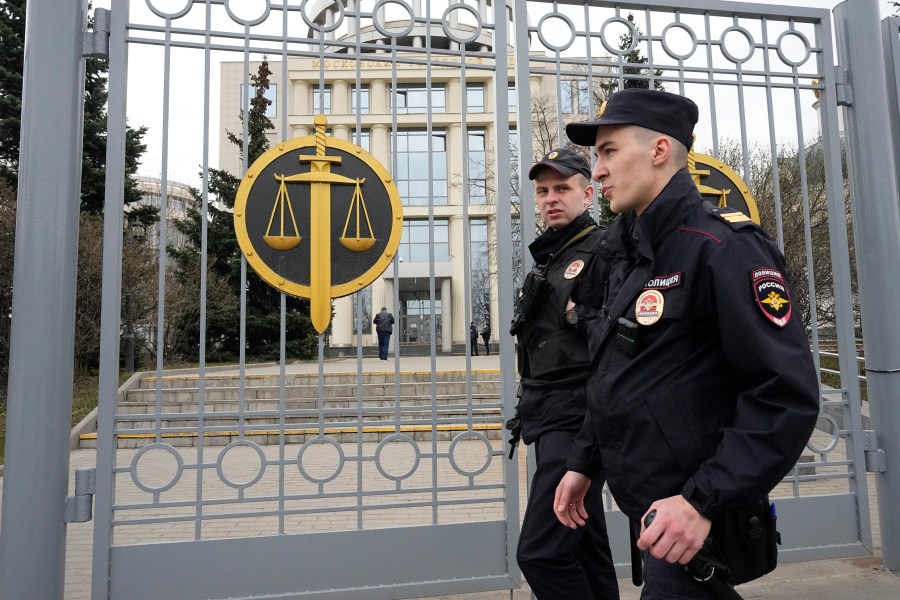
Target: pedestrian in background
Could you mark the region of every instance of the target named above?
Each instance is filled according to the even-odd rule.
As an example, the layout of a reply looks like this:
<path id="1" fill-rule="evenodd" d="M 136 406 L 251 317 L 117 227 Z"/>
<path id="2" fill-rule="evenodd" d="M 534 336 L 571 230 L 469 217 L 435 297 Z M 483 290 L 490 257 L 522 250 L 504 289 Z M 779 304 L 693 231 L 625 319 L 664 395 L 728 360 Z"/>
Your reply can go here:
<path id="1" fill-rule="evenodd" d="M 374 318 L 373 322 L 376 327 L 376 331 L 378 338 L 379 358 L 387 361 L 389 348 L 390 339 L 395 320 L 393 315 L 383 306 L 380 311 Z"/>
<path id="2" fill-rule="evenodd" d="M 490 322 L 486 321 L 483 329 L 481 333 L 481 337 L 483 341 L 485 347 L 486 355 L 490 355 L 490 343 L 491 333 Z"/>
<path id="3" fill-rule="evenodd" d="M 479 356 L 478 343 L 479 336 L 477 328 L 473 320 L 470 324 L 470 348 L 472 356 Z"/>

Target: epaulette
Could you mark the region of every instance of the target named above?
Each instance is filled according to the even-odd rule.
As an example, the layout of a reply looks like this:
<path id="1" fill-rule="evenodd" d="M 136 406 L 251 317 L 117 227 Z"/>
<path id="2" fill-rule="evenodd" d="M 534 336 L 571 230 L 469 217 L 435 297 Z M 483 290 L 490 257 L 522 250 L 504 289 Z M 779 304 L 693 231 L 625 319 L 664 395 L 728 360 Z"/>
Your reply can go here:
<path id="1" fill-rule="evenodd" d="M 708 205 L 706 208 L 707 212 L 713 215 L 719 219 L 729 224 L 731 228 L 737 231 L 749 227 L 755 228 L 759 226 L 754 222 L 745 213 L 729 207 L 719 207 Z"/>

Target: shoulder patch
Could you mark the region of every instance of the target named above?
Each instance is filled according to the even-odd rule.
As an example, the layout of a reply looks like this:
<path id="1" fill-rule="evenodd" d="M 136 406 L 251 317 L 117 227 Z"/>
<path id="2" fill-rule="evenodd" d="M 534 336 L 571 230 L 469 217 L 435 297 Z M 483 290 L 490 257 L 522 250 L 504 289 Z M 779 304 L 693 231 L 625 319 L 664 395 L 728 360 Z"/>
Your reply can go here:
<path id="1" fill-rule="evenodd" d="M 786 326 L 792 314 L 792 303 L 784 276 L 778 270 L 764 267 L 751 270 L 750 275 L 754 298 L 764 317 L 778 327 L 782 328 Z"/>
<path id="2" fill-rule="evenodd" d="M 719 219 L 729 224 L 733 229 L 738 230 L 747 227 L 759 227 L 747 215 L 735 209 L 724 207 L 711 207 L 708 210 L 709 213 L 715 216 Z"/>

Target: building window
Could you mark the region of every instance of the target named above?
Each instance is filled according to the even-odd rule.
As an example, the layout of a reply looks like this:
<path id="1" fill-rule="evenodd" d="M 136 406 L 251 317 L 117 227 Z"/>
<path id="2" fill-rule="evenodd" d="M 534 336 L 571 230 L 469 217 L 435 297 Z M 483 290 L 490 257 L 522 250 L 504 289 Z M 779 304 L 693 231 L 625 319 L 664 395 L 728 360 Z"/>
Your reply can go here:
<path id="1" fill-rule="evenodd" d="M 352 296 L 353 302 L 352 315 L 353 313 L 353 333 L 358 335 L 361 334 L 365 335 L 371 332 L 373 315 L 372 312 L 372 292 L 371 285 Z M 362 321 L 362 328 L 360 331 L 360 317 Z M 360 307 L 359 304 L 361 300 L 361 315 L 359 312 Z"/>
<path id="2" fill-rule="evenodd" d="M 313 95 L 312 112 L 324 114 L 330 113 L 331 109 L 331 91 L 330 87 L 321 88 L 316 86 L 313 90 Z"/>
<path id="3" fill-rule="evenodd" d="M 353 113 L 359 112 L 368 113 L 370 105 L 369 102 L 369 90 L 368 86 L 363 86 L 358 88 L 354 85 L 351 89 L 351 109 Z"/>
<path id="4" fill-rule="evenodd" d="M 393 109 L 399 114 L 406 114 L 427 113 L 430 107 L 431 112 L 446 112 L 446 106 L 445 89 L 443 85 L 433 85 L 430 90 L 423 84 L 399 85 L 391 94 Z"/>
<path id="5" fill-rule="evenodd" d="M 484 83 L 467 83 L 466 106 L 468 112 L 485 112 L 485 98 Z"/>
<path id="6" fill-rule="evenodd" d="M 471 294 L 472 320 L 481 328 L 490 315 L 490 285 L 488 223 L 486 219 L 479 218 L 470 220 L 471 283 Z"/>
<path id="7" fill-rule="evenodd" d="M 370 143 L 370 130 L 360 130 L 358 134 L 355 129 L 351 131 L 351 136 L 350 141 L 366 150 L 366 151 L 371 152 Z"/>
<path id="8" fill-rule="evenodd" d="M 412 206 L 426 206 L 430 203 L 437 205 L 446 205 L 448 201 L 446 136 L 444 130 L 433 130 L 431 137 L 426 130 L 400 130 L 395 133 L 398 154 L 396 181 L 403 203 Z M 431 177 L 429 181 L 429 170 Z"/>
<path id="9" fill-rule="evenodd" d="M 435 219 L 431 237 L 429 233 L 429 220 L 405 220 L 398 253 L 402 261 L 416 263 L 429 262 L 429 250 L 433 248 L 435 262 L 449 262 L 449 254 L 448 221 L 443 219 Z"/>
<path id="10" fill-rule="evenodd" d="M 562 96 L 561 100 L 562 110 L 563 114 L 587 114 L 589 110 L 590 100 L 588 81 L 581 79 L 576 80 L 565 80 L 562 82 L 561 89 Z"/>
<path id="11" fill-rule="evenodd" d="M 268 88 L 264 92 L 263 97 L 270 101 L 265 112 L 265 117 L 272 119 L 277 117 L 277 84 L 270 84 Z M 256 86 L 241 84 L 241 103 L 243 114 L 247 114 L 251 109 L 250 101 L 256 95 Z"/>
<path id="12" fill-rule="evenodd" d="M 469 129 L 467 137 L 468 143 L 468 200 L 470 204 L 485 204 L 487 200 L 487 188 L 485 134 L 484 129 Z"/>
<path id="13" fill-rule="evenodd" d="M 509 151 L 511 188 L 511 192 L 515 203 L 518 199 L 519 193 L 519 138 L 517 128 L 510 126 L 509 133 Z"/>
<path id="14" fill-rule="evenodd" d="M 516 109 L 518 105 L 518 94 L 514 83 L 508 86 L 507 94 L 508 104 L 510 109 Z"/>

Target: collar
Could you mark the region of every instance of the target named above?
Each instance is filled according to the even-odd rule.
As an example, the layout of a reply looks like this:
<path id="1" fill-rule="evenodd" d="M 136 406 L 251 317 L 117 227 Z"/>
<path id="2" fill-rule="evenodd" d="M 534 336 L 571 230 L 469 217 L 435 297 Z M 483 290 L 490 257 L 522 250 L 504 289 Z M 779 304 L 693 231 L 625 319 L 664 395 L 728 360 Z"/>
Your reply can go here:
<path id="1" fill-rule="evenodd" d="M 587 227 L 595 224 L 588 210 L 585 211 L 562 228 L 558 230 L 549 229 L 533 241 L 529 246 L 529 250 L 536 264 L 544 265 L 548 262 L 554 253 L 575 235 Z"/>
<path id="2" fill-rule="evenodd" d="M 702 202 L 702 197 L 697 189 L 687 168 L 678 171 L 642 214 L 635 217 L 630 229 L 631 241 L 642 256 L 652 259 L 653 249 L 679 226 Z"/>

